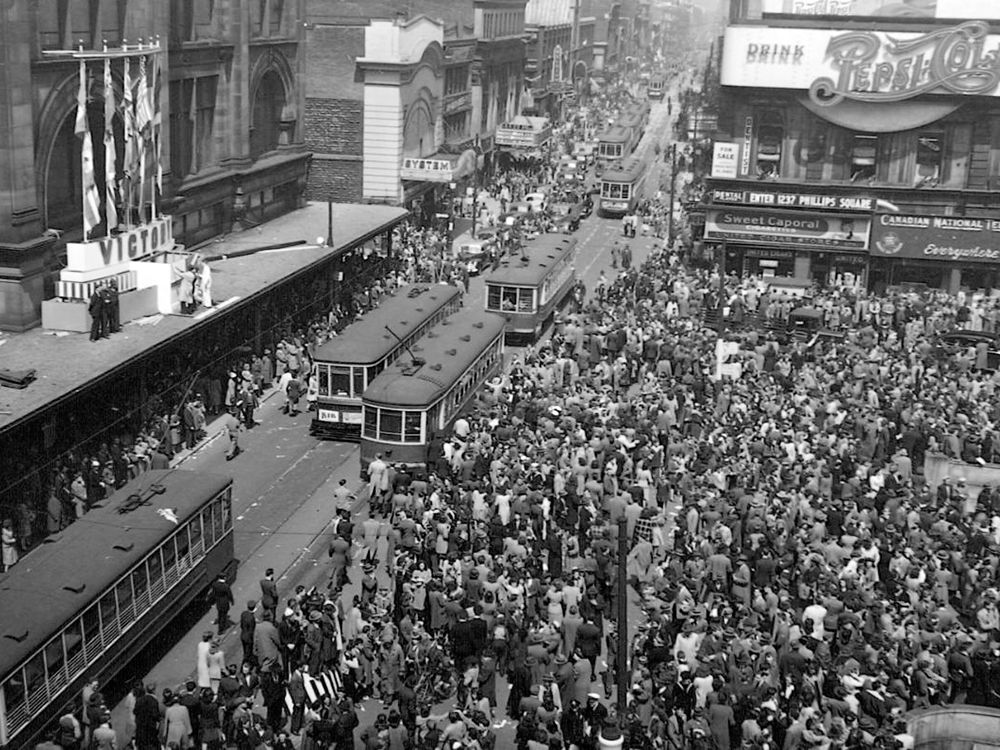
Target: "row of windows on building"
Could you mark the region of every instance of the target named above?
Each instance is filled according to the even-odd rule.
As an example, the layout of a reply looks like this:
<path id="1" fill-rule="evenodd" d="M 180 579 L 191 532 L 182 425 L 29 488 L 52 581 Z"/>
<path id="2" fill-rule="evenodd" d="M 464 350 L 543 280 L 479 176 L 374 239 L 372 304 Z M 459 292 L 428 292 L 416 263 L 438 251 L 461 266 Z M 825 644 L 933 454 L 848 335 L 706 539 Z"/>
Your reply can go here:
<path id="1" fill-rule="evenodd" d="M 36 19 L 39 49 L 46 50 L 77 48 L 82 45 L 86 48 L 99 48 L 106 43 L 112 47 L 118 45 L 129 35 L 126 30 L 126 19 L 130 0 L 36 0 Z M 170 36 L 173 42 L 178 43 L 228 38 L 227 17 L 222 0 L 170 0 L 171 8 Z M 286 12 L 290 7 L 285 0 L 249 0 L 251 35 L 255 38 L 279 37 L 290 33 L 293 25 Z M 134 44 L 144 33 L 135 30 L 127 41 Z M 239 13 L 229 13 L 231 17 L 238 18 Z"/>
<path id="2" fill-rule="evenodd" d="M 524 32 L 524 12 L 510 11 L 489 11 L 484 13 L 483 24 L 483 38 L 491 40 L 504 37 L 519 36 Z"/>
<path id="3" fill-rule="evenodd" d="M 980 188 L 995 165 L 981 165 L 972 144 L 974 124 L 969 123 L 939 123 L 920 130 L 881 134 L 853 132 L 817 121 L 800 128 L 784 125 L 778 117 L 764 115 L 753 130 L 753 163 L 758 179 L 789 179 L 807 181 L 875 182 L 912 187 Z M 977 174 L 976 167 L 983 167 L 984 175 Z M 758 118 L 747 116 L 751 124 Z"/>

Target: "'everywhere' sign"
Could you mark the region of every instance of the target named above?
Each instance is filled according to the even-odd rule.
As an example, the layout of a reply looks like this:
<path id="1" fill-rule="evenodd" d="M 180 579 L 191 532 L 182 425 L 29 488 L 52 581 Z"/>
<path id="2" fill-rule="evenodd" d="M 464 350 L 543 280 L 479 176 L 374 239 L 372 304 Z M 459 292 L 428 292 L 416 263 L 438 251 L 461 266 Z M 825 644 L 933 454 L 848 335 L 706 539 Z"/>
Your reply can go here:
<path id="1" fill-rule="evenodd" d="M 766 206 L 778 208 L 795 208 L 865 212 L 874 210 L 874 199 L 867 197 L 845 196 L 783 192 L 771 190 L 748 190 L 712 189 L 710 193 L 711 202 L 716 203 L 756 206 Z"/>
<path id="2" fill-rule="evenodd" d="M 806 90 L 817 105 L 830 106 L 846 99 L 875 103 L 901 101 L 924 94 L 1000 96 L 1000 34 L 991 34 L 988 23 L 981 21 L 970 21 L 926 33 L 804 28 L 730 26 L 726 31 L 721 70 L 722 85 Z"/>
<path id="3" fill-rule="evenodd" d="M 957 262 L 1000 263 L 1000 221 L 986 219 L 890 214 L 877 216 L 873 231 L 872 254 L 877 256 L 911 258 Z"/>
<path id="4" fill-rule="evenodd" d="M 717 240 L 741 243 L 764 244 L 775 246 L 795 246 L 816 249 L 846 249 L 863 250 L 867 248 L 871 220 L 865 217 L 852 217 L 800 212 L 761 211 L 741 208 L 707 210 L 704 236 L 706 240 Z"/>

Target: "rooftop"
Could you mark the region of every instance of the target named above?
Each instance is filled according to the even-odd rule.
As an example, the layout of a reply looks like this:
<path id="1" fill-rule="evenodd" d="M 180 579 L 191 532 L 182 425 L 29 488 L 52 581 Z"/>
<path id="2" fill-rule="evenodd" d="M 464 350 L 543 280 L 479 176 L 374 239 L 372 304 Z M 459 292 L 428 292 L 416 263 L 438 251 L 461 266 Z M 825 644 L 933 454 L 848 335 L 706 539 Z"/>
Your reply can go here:
<path id="1" fill-rule="evenodd" d="M 334 204 L 333 249 L 312 244 L 212 261 L 213 293 L 217 307 L 191 316 L 172 315 L 151 317 L 124 325 L 121 332 L 99 342 L 90 342 L 88 334 L 55 332 L 39 328 L 0 339 L 0 366 L 12 370 L 35 369 L 38 378 L 23 390 L 0 387 L 0 430 L 7 429 L 41 409 L 83 388 L 90 382 L 147 353 L 219 312 L 219 304 L 228 300 L 239 301 L 262 291 L 347 246 L 377 234 L 401 220 L 407 213 L 402 208 L 371 205 Z M 256 229 L 222 238 L 198 249 L 207 256 L 216 256 L 273 244 L 296 241 L 313 242 L 327 232 L 327 205 L 316 203 L 273 220 Z"/>
<path id="2" fill-rule="evenodd" d="M 361 23 L 373 19 L 394 19 L 401 15 L 407 18 L 423 15 L 446 24 L 457 24 L 459 29 L 473 25 L 473 0 L 307 0 L 307 18 L 310 23 L 346 23 L 353 20 Z"/>

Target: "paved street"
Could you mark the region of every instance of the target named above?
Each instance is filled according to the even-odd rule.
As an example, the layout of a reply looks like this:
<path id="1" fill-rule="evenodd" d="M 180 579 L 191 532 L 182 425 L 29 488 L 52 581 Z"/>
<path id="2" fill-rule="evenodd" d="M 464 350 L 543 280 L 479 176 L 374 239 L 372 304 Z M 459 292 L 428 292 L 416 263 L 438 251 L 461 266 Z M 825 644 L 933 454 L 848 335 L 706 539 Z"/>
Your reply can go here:
<path id="1" fill-rule="evenodd" d="M 298 584 L 325 587 L 329 575 L 325 538 L 332 511 L 332 491 L 342 477 L 360 491 L 358 447 L 352 444 L 316 440 L 308 435 L 309 413 L 291 417 L 279 413 L 280 398 L 266 399 L 258 411 L 259 426 L 240 437 L 244 452 L 232 463 L 224 461 L 226 445 L 221 433 L 213 436 L 181 464 L 184 468 L 231 473 L 234 477 L 234 509 L 237 557 L 241 564 L 233 588 L 236 604 L 233 614 L 236 619 L 248 599 L 260 599 L 259 581 L 268 567 L 276 568 L 281 596 L 291 593 Z M 162 644 L 157 654 L 147 656 L 148 673 L 129 676 L 155 682 L 161 687 L 177 685 L 194 675 L 196 646 L 202 632 L 212 628 L 214 609 L 197 620 L 184 623 L 185 632 L 168 648 Z M 584 221 L 576 234 L 582 245 L 577 270 L 589 290 L 594 288 L 602 269 L 611 281 L 616 272 L 610 268 L 608 249 L 620 233 L 620 221 L 597 218 L 596 213 Z M 666 103 L 654 105 L 644 145 L 666 137 Z M 238 629 L 230 628 L 221 642 L 228 661 L 240 659 Z M 643 263 L 656 239 L 641 236 L 631 241 L 635 264 Z M 484 286 L 482 277 L 473 278 L 465 304 L 474 309 L 483 306 Z M 371 722 L 379 707 L 370 700 L 362 709 L 362 727 Z M 367 505 L 363 500 L 357 509 L 357 524 L 368 516 Z M 124 726 L 124 709 L 120 704 L 115 711 L 115 725 Z M 506 699 L 506 684 L 500 685 L 497 704 L 502 707 Z M 498 748 L 506 730 L 512 732 L 513 726 L 499 727 Z M 360 569 L 350 571 L 353 582 L 360 581 Z M 387 571 L 378 571 L 384 580 Z M 438 706 L 436 713 L 448 707 Z"/>

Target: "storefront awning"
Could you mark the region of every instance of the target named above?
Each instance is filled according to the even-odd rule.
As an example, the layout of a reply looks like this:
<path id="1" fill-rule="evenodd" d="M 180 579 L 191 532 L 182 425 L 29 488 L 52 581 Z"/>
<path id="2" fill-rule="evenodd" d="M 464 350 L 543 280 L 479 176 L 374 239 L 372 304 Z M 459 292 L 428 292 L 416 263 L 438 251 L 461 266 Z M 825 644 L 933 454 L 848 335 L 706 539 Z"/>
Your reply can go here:
<path id="1" fill-rule="evenodd" d="M 899 132 L 918 128 L 937 121 L 957 110 L 962 104 L 946 101 L 906 101 L 881 104 L 846 99 L 835 105 L 829 106 L 820 106 L 813 102 L 809 96 L 801 96 L 798 101 L 807 109 L 817 116 L 834 124 L 856 132 L 879 133 Z"/>

